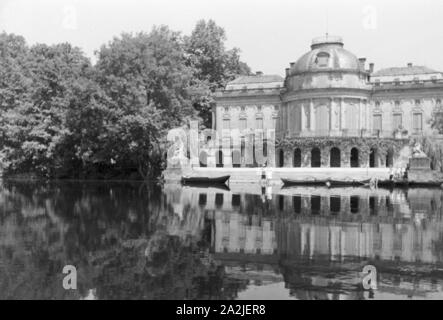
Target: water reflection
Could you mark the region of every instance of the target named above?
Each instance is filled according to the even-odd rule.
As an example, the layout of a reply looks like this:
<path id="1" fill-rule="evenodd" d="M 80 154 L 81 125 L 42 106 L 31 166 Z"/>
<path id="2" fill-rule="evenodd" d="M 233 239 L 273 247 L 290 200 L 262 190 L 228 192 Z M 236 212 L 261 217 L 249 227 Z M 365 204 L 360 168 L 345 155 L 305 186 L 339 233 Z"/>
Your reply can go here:
<path id="1" fill-rule="evenodd" d="M 167 185 L 161 190 L 138 183 L 84 183 L 74 182 L 50 183 L 10 182 L 2 182 L 0 193 L 0 299 L 7 299 L 238 299 L 326 299 L 443 298 L 443 204 L 443 191 L 436 189 L 412 189 L 376 190 L 353 188 L 328 189 L 324 188 L 295 188 L 266 190 L 265 198 L 259 186 L 231 186 L 231 191 L 212 188 L 207 189 Z M 362 290 L 361 272 L 365 264 L 376 265 L 379 275 L 378 290 L 371 292 Z M 78 290 L 65 291 L 62 287 L 62 269 L 65 264 L 75 265 L 78 271 Z"/>

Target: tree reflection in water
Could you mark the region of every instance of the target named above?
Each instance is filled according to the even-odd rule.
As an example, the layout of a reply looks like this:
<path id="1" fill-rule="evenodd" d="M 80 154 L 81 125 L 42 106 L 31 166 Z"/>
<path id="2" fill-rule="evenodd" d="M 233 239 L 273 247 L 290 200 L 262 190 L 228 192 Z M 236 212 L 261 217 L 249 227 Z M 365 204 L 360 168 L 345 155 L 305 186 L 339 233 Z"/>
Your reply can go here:
<path id="1" fill-rule="evenodd" d="M 166 185 L 163 190 L 134 182 L 23 182 L 3 181 L 0 190 L 0 299 L 81 299 L 88 297 L 103 299 L 232 299 L 241 298 L 356 299 L 371 298 L 361 287 L 360 273 L 364 264 L 373 263 L 380 272 L 380 290 L 370 294 L 375 298 L 398 297 L 430 298 L 441 297 L 443 276 L 438 271 L 443 261 L 442 192 L 438 190 L 383 191 L 310 189 L 276 190 L 279 194 L 263 203 L 259 192 L 241 187 L 239 192 L 213 189 L 203 189 Z M 62 286 L 62 268 L 68 264 L 76 266 L 78 273 L 78 290 L 64 290 Z"/>

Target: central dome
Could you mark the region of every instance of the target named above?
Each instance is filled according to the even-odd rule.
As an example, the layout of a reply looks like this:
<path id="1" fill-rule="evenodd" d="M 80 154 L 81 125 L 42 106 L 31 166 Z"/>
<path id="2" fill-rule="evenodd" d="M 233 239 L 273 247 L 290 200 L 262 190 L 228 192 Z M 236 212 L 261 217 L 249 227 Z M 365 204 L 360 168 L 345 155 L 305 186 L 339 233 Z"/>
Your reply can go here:
<path id="1" fill-rule="evenodd" d="M 315 38 L 312 42 L 311 51 L 303 55 L 296 63 L 291 66 L 290 71 L 291 75 L 313 72 L 317 72 L 335 70 L 339 70 L 355 72 L 365 72 L 364 67 L 356 56 L 343 48 L 343 42 L 341 37 L 329 36 L 319 38 Z"/>

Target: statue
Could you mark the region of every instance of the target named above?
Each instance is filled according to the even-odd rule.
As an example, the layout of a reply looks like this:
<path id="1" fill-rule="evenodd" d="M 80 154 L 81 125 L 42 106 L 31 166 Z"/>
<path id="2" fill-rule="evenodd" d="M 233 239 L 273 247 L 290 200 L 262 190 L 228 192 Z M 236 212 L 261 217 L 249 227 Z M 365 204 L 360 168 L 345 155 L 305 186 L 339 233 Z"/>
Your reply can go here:
<path id="1" fill-rule="evenodd" d="M 422 151 L 422 147 L 420 143 L 418 142 L 416 142 L 412 150 L 412 157 L 415 158 L 424 158 L 428 156 Z"/>
<path id="2" fill-rule="evenodd" d="M 176 142 L 175 146 L 174 155 L 173 153 L 173 158 L 177 158 L 181 159 L 181 158 L 185 157 L 184 146 L 184 145 L 181 139 L 179 138 L 177 138 L 175 142 Z"/>
<path id="3" fill-rule="evenodd" d="M 174 143 L 172 147 L 172 155 L 170 158 L 168 154 L 168 167 L 180 168 L 187 164 L 188 160 L 186 153 L 185 146 L 181 138 L 180 137 L 176 137 Z"/>

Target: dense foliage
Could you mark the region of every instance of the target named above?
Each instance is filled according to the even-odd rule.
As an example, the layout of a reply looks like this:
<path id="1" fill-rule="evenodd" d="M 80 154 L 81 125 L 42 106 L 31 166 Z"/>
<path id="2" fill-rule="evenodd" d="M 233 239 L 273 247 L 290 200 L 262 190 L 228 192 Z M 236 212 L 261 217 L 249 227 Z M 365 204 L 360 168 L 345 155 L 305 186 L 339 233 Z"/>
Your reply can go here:
<path id="1" fill-rule="evenodd" d="M 189 119 L 201 120 L 202 125 L 211 126 L 210 110 L 214 92 L 239 74 L 249 73 L 248 66 L 240 61 L 238 49 L 226 50 L 224 44 L 226 39 L 224 30 L 212 21 L 199 21 L 190 36 L 183 36 L 165 26 L 155 27 L 149 33 L 123 34 L 97 50 L 97 62 L 94 66 L 80 49 L 67 43 L 52 45 L 39 44 L 28 47 L 23 37 L 4 33 L 0 34 L 0 168 L 6 174 L 26 173 L 51 178 L 151 178 L 158 175 L 164 165 L 167 130 L 186 125 Z"/>

